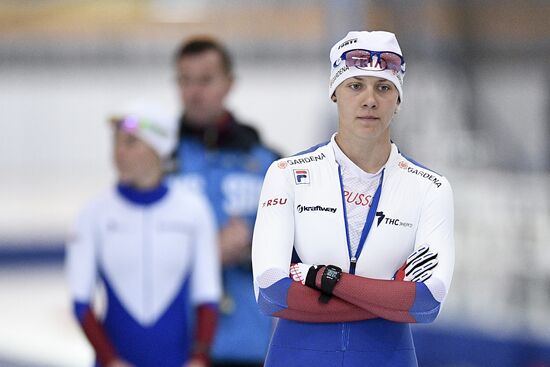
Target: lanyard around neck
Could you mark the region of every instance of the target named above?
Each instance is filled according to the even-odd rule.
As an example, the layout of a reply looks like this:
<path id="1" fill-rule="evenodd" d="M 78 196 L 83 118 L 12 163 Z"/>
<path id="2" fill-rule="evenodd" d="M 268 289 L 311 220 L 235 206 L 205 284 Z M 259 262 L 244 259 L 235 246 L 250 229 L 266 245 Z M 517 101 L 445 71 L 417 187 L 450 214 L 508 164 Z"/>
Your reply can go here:
<path id="1" fill-rule="evenodd" d="M 357 260 L 361 253 L 371 228 L 374 220 L 381 195 L 382 188 L 385 169 L 383 169 L 381 173 L 379 183 L 374 195 L 362 232 L 359 242 L 358 247 L 355 254 L 351 254 L 351 245 L 349 239 L 349 234 L 347 237 L 348 245 L 348 249 L 350 257 L 350 273 L 354 275 Z M 346 232 L 348 231 L 347 224 L 347 212 L 345 209 L 345 201 L 344 204 L 344 212 L 346 224 Z M 343 188 L 343 182 L 342 185 Z"/>

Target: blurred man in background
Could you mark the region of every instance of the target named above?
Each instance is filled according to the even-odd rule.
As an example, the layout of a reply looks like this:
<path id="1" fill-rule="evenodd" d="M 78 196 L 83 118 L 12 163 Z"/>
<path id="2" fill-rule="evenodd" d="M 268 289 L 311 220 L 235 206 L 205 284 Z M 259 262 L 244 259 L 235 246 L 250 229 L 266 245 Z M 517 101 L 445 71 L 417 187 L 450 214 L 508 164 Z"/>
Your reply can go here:
<path id="1" fill-rule="evenodd" d="M 220 309 L 220 320 L 212 352 L 214 366 L 258 366 L 262 364 L 271 333 L 271 319 L 260 314 L 255 304 L 252 282 L 250 251 L 252 231 L 264 175 L 272 161 L 278 157 L 274 152 L 263 145 L 256 130 L 239 122 L 225 107 L 225 100 L 232 87 L 234 78 L 231 58 L 224 46 L 212 38 L 193 38 L 183 43 L 176 52 L 175 63 L 180 96 L 184 111 L 180 121 L 180 143 L 177 151 L 180 173 L 184 184 L 193 186 L 206 194 L 214 209 L 219 229 L 219 243 L 223 269 L 224 294 Z"/>
<path id="2" fill-rule="evenodd" d="M 76 316 L 96 354 L 96 366 L 117 367 L 137 366 L 142 367 L 208 367 L 208 350 L 213 338 L 217 315 L 217 304 L 221 295 L 220 267 L 214 220 L 209 204 L 204 197 L 168 184 L 163 178 L 164 160 L 169 158 L 175 146 L 177 129 L 176 121 L 165 120 L 147 110 L 138 107 L 111 120 L 114 136 L 114 161 L 118 176 L 118 184 L 97 197 L 81 213 L 67 249 L 67 270 Z M 100 278 L 106 291 L 107 307 L 104 317 L 100 320 L 92 306 Z M 190 313 L 195 312 L 195 321 L 189 320 Z M 194 324 L 195 338 L 189 336 Z"/>

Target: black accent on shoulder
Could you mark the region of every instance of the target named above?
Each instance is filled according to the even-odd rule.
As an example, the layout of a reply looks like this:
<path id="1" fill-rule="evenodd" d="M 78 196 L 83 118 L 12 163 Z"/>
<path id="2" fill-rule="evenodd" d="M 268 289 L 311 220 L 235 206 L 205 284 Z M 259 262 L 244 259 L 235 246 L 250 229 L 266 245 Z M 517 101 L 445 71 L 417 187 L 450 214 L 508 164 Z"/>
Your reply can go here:
<path id="1" fill-rule="evenodd" d="M 186 120 L 185 115 L 181 117 L 180 122 L 179 135 L 180 139 L 191 138 L 195 138 L 199 140 L 209 149 L 227 149 L 247 151 L 251 150 L 256 145 L 261 144 L 259 135 L 255 128 L 241 123 L 234 118 L 229 112 L 217 126 L 198 127 L 191 124 Z"/>

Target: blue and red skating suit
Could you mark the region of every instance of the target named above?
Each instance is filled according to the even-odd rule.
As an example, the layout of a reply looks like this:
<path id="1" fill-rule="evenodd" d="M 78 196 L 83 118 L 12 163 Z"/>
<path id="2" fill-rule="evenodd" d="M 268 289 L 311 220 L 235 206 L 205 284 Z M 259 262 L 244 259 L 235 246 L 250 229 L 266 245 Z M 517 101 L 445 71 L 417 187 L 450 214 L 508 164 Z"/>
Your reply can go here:
<path id="1" fill-rule="evenodd" d="M 334 137 L 331 142 L 319 145 L 295 156 L 272 163 L 264 181 L 255 228 L 252 253 L 255 291 L 259 308 L 266 314 L 280 318 L 271 342 L 265 366 L 362 366 L 366 367 L 395 366 L 418 366 L 409 323 L 426 323 L 435 320 L 450 286 L 454 264 L 453 207 L 452 190 L 446 179 L 403 156 L 393 143 L 389 158 L 383 170 L 367 216 L 357 252 L 351 253 L 341 168 L 334 157 Z M 342 268 L 343 272 L 328 304 L 318 302 L 319 292 L 291 279 L 288 272 L 294 250 L 300 262 L 307 264 L 331 264 Z M 431 278 L 423 283 L 392 280 L 396 272 L 414 250 L 423 245 L 438 253 L 438 264 Z M 316 283 L 320 286 L 320 273 Z"/>
<path id="2" fill-rule="evenodd" d="M 191 355 L 194 308 L 200 309 L 206 305 L 216 306 L 221 295 L 221 283 L 218 250 L 213 216 L 205 198 L 164 184 L 145 192 L 121 185 L 102 194 L 94 200 L 80 213 L 72 239 L 68 242 L 66 264 L 76 316 L 95 350 L 98 365 L 103 365 L 118 357 L 138 366 L 181 366 Z M 106 297 L 105 315 L 101 321 L 96 318 L 91 306 L 99 284 L 104 286 Z M 201 323 L 200 312 L 194 322 Z"/>

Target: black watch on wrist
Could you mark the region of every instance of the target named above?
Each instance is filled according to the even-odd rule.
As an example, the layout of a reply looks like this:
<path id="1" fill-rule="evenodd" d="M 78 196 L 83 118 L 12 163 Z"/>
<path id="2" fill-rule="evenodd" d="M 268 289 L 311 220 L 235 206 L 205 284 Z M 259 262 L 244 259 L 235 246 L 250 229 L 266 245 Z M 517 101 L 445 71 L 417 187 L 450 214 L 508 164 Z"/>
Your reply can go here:
<path id="1" fill-rule="evenodd" d="M 332 293 L 337 283 L 340 279 L 341 274 L 343 269 L 333 265 L 329 265 L 325 267 L 321 280 L 321 295 L 318 300 L 322 303 L 328 303 L 332 295 Z"/>

